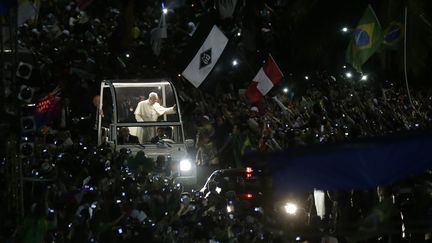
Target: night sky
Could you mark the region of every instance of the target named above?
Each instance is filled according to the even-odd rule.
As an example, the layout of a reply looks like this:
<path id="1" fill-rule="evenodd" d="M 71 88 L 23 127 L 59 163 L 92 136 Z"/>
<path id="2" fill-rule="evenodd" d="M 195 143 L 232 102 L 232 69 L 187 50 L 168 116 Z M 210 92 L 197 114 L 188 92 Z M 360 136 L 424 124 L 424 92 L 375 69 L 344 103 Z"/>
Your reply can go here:
<path id="1" fill-rule="evenodd" d="M 427 26 L 432 18 L 431 1 L 422 0 L 406 1 L 389 0 L 381 1 L 348 1 L 336 0 L 330 1 L 308 0 L 298 1 L 247 1 L 243 10 L 235 12 L 234 19 L 219 23 L 229 38 L 236 42 L 240 59 L 244 62 L 235 70 L 228 71 L 230 80 L 241 80 L 242 85 L 252 78 L 260 67 L 267 54 L 271 53 L 285 74 L 285 81 L 294 85 L 304 81 L 303 76 L 307 75 L 312 78 L 323 73 L 339 77 L 343 72 L 342 67 L 345 63 L 345 51 L 351 38 L 351 32 L 345 33 L 341 31 L 341 27 L 355 28 L 369 3 L 374 10 L 384 31 L 391 21 L 403 17 L 405 1 L 408 7 L 408 32 L 407 36 L 408 68 L 410 82 L 415 86 L 430 86 L 429 77 L 431 73 L 429 67 L 432 62 L 432 26 Z M 372 56 L 364 66 L 364 70 L 373 76 L 376 82 L 382 82 L 387 79 L 397 83 L 404 83 L 403 66 L 403 50 L 402 45 L 397 50 L 387 51 L 380 50 Z M 230 36 L 231 26 L 240 26 L 242 37 Z M 262 32 L 261 27 L 270 29 L 270 32 Z M 194 3 L 198 1 L 185 1 L 185 5 Z M 169 6 L 170 2 L 179 1 L 167 1 Z M 199 22 L 196 18 L 192 20 Z"/>
<path id="2" fill-rule="evenodd" d="M 267 47 L 274 55 L 284 69 L 299 77 L 316 72 L 327 71 L 335 75 L 344 63 L 346 49 L 350 39 L 350 34 L 341 32 L 343 26 L 354 29 L 369 3 L 373 6 L 384 31 L 389 22 L 403 15 L 403 1 L 296 1 L 292 1 L 284 7 L 275 9 L 274 18 L 272 22 L 275 28 L 275 44 Z M 431 45 L 426 43 L 416 43 L 419 39 L 430 40 L 432 31 L 432 26 L 428 26 L 417 17 L 423 13 L 426 18 L 430 20 L 431 6 L 430 1 L 410 1 L 408 30 L 412 32 L 408 34 L 408 56 L 413 62 L 417 61 L 417 48 L 422 47 L 427 48 L 426 60 L 424 60 L 422 69 L 413 76 L 412 83 L 424 83 L 426 77 L 430 74 L 428 66 L 431 62 Z M 381 63 L 376 53 L 364 67 L 387 79 L 386 70 L 378 70 Z M 391 57 L 400 68 L 402 58 L 402 49 Z M 429 36 L 419 38 L 415 35 L 422 33 Z M 392 73 L 389 77 L 394 77 Z"/>

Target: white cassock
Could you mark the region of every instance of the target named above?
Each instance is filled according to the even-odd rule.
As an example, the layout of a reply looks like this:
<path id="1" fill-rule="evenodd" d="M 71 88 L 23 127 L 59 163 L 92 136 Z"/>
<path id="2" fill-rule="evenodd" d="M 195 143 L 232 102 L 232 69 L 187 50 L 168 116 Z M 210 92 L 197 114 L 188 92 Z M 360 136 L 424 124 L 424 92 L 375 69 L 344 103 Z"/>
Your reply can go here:
<path id="1" fill-rule="evenodd" d="M 173 106 L 168 108 L 161 106 L 157 101 L 152 105 L 150 104 L 148 99 L 138 103 L 137 107 L 134 112 L 136 121 L 139 122 L 144 122 L 148 121 L 153 122 L 157 121 L 158 117 L 165 114 L 175 114 L 176 112 Z M 146 142 L 151 140 L 156 134 L 155 127 L 138 127 L 135 132 L 131 130 L 131 134 L 132 134 L 138 137 L 140 143 Z"/>

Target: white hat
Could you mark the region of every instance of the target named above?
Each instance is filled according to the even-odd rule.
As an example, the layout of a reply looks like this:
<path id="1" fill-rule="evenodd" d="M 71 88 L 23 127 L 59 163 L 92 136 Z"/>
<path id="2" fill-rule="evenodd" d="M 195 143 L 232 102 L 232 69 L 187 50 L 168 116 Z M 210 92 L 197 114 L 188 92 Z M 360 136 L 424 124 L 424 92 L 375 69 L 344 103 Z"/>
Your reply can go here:
<path id="1" fill-rule="evenodd" d="M 250 110 L 255 112 L 259 112 L 258 108 L 255 106 L 253 106 L 253 108 L 252 106 Z"/>

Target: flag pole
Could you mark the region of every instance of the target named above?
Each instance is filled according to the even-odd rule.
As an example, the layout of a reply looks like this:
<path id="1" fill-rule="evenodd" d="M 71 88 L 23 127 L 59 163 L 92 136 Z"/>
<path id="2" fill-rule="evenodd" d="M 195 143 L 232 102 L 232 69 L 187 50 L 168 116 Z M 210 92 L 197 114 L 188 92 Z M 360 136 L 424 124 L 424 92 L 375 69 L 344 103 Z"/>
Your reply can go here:
<path id="1" fill-rule="evenodd" d="M 284 77 L 283 73 L 276 62 L 275 61 L 272 55 L 271 54 L 270 52 L 269 55 L 273 62 L 275 64 L 279 71 L 282 75 L 282 77 Z"/>
<path id="2" fill-rule="evenodd" d="M 407 30 L 407 7 L 405 7 L 405 13 L 404 28 L 405 32 L 404 41 L 404 72 L 406 87 L 409 100 L 411 105 L 414 110 L 416 110 L 416 109 L 412 101 L 408 82 L 407 65 L 407 34 L 406 36 Z"/>

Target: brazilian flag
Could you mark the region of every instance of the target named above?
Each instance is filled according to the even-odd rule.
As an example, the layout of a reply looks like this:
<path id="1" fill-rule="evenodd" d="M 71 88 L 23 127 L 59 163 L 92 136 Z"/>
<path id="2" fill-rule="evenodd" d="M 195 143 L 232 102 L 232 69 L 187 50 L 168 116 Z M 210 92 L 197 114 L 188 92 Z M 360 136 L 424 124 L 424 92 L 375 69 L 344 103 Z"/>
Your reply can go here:
<path id="1" fill-rule="evenodd" d="M 404 30 L 403 19 L 404 18 L 400 17 L 398 19 L 391 22 L 385 30 L 384 32 L 383 43 L 386 47 L 388 47 L 392 49 L 396 49 L 402 41 L 404 37 Z"/>
<path id="2" fill-rule="evenodd" d="M 356 28 L 352 34 L 350 42 L 346 52 L 346 61 L 352 65 L 356 69 L 361 72 L 361 67 L 372 55 L 380 46 L 382 42 L 383 38 L 383 33 L 380 25 L 375 13 L 369 4 L 366 10 L 359 22 Z"/>

